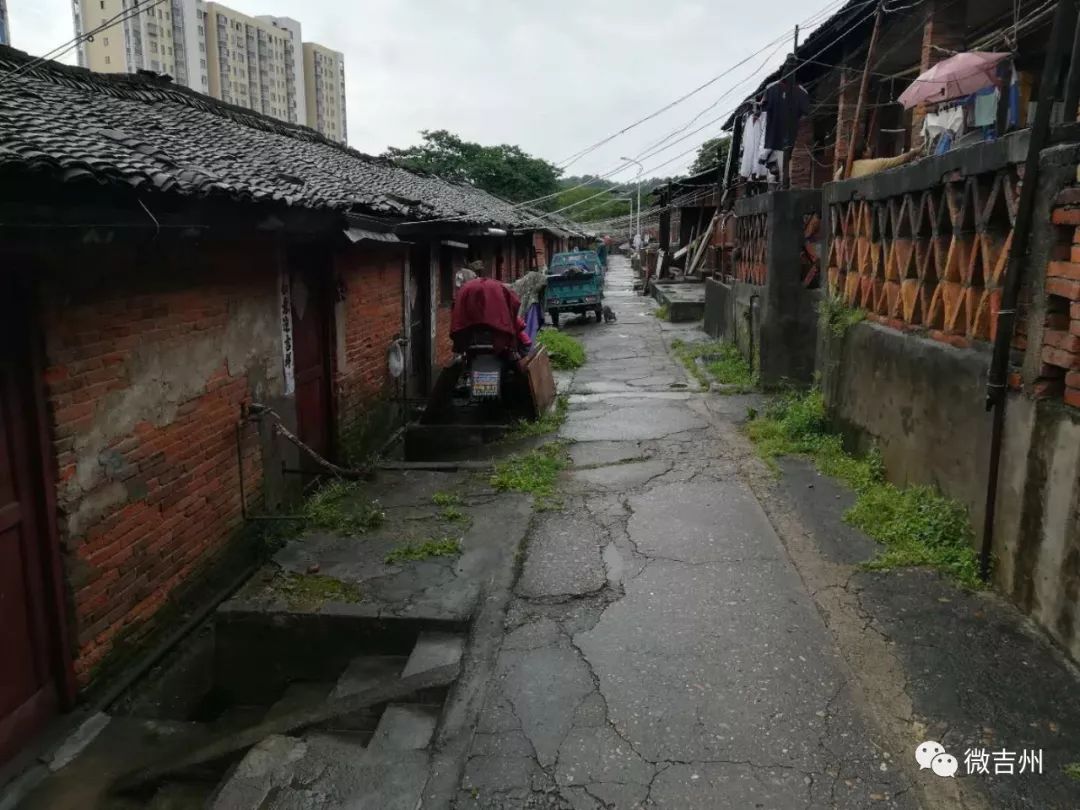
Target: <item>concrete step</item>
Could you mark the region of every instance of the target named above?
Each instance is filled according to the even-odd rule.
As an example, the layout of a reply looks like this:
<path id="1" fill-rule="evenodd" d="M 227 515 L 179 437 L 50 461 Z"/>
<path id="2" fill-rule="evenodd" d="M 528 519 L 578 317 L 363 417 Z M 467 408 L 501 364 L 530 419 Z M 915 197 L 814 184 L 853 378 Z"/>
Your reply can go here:
<path id="1" fill-rule="evenodd" d="M 308 706 L 313 706 L 326 700 L 336 686 L 334 682 L 294 682 L 287 687 L 280 698 L 265 713 L 265 717 L 270 717 Z"/>
<path id="2" fill-rule="evenodd" d="M 360 657 L 352 660 L 339 678 L 330 695 L 332 700 L 361 692 L 400 677 L 407 662 L 406 656 L 373 655 Z"/>
<path id="3" fill-rule="evenodd" d="M 403 679 L 440 667 L 460 664 L 464 650 L 465 638 L 463 634 L 440 632 L 425 632 L 420 634 L 401 675 Z"/>
<path id="4" fill-rule="evenodd" d="M 264 739 L 250 750 L 227 777 L 207 806 L 211 810 L 255 810 L 267 806 L 267 801 L 271 794 L 277 795 L 289 786 L 300 762 L 307 755 L 307 743 L 302 739 L 279 735 L 273 735 Z"/>
<path id="5" fill-rule="evenodd" d="M 417 704 L 393 704 L 386 707 L 369 745 L 369 750 L 374 752 L 387 751 L 412 751 L 426 749 L 431 741 L 437 725 L 441 709 L 437 706 Z"/>

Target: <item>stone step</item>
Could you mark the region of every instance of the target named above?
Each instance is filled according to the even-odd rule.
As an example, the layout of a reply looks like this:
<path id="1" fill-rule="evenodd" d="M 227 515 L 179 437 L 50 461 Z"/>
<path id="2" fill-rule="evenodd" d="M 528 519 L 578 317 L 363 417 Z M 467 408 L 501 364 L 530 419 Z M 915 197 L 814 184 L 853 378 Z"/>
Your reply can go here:
<path id="1" fill-rule="evenodd" d="M 352 660 L 339 678 L 330 695 L 331 700 L 358 693 L 401 677 L 407 661 L 405 656 L 374 655 L 358 657 Z"/>
<path id="2" fill-rule="evenodd" d="M 390 704 L 384 712 L 369 744 L 369 750 L 376 752 L 383 751 L 413 751 L 427 748 L 433 737 L 440 713 L 440 707 L 420 704 Z"/>
<path id="3" fill-rule="evenodd" d="M 423 632 L 419 636 L 404 669 L 401 673 L 401 678 L 408 678 L 430 670 L 445 666 L 460 665 L 464 650 L 465 638 L 463 634 L 440 632 Z"/>
<path id="4" fill-rule="evenodd" d="M 336 686 L 333 682 L 294 682 L 287 687 L 280 698 L 267 710 L 265 716 L 270 717 L 297 709 L 317 704 L 326 700 Z"/>
<path id="5" fill-rule="evenodd" d="M 302 739 L 280 735 L 271 735 L 250 749 L 244 757 L 226 778 L 207 806 L 211 810 L 257 810 L 267 805 L 267 801 L 271 794 L 276 795 L 289 786 L 300 762 L 307 756 L 307 743 Z"/>

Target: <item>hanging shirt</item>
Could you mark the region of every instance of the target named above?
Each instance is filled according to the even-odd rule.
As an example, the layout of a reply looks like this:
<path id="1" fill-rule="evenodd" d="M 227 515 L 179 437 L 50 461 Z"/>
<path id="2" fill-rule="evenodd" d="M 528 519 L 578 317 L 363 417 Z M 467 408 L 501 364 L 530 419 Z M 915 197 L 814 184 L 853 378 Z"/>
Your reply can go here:
<path id="1" fill-rule="evenodd" d="M 995 125 L 999 95 L 997 88 L 988 88 L 975 94 L 973 104 L 972 125 L 976 127 L 987 127 Z"/>
<path id="2" fill-rule="evenodd" d="M 792 86 L 788 79 L 774 83 L 765 90 L 762 108 L 768 115 L 765 131 L 764 149 L 787 149 L 794 146 L 799 120 L 809 112 L 809 100 L 807 92 L 799 85 Z"/>
<path id="3" fill-rule="evenodd" d="M 767 115 L 761 112 L 748 114 L 744 124 L 741 158 L 739 168 L 739 176 L 745 178 L 754 178 L 760 174 L 759 161 L 764 141 Z"/>

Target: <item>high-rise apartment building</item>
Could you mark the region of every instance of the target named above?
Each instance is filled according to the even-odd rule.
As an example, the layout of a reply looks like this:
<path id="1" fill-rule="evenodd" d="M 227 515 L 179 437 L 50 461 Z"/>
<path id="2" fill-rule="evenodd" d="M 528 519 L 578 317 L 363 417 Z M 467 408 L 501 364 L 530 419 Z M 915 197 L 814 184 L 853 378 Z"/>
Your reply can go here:
<path id="1" fill-rule="evenodd" d="M 116 17 L 123 21 L 79 44 L 79 64 L 100 72 L 133 72 L 144 70 L 170 74 L 176 82 L 219 99 L 283 120 L 307 125 L 340 142 L 346 141 L 343 55 L 314 43 L 302 43 L 300 23 L 292 18 L 267 16 L 249 17 L 216 2 L 201 0 L 165 0 L 130 16 L 125 14 L 138 0 L 73 0 L 76 34 L 81 35 Z"/>
<path id="2" fill-rule="evenodd" d="M 0 44 L 10 45 L 10 28 L 6 0 L 0 0 Z"/>
<path id="3" fill-rule="evenodd" d="M 308 125 L 323 133 L 332 139 L 343 142 L 347 139 L 344 58 L 342 53 L 328 49 L 315 43 L 307 43 L 303 44 L 303 55 Z"/>

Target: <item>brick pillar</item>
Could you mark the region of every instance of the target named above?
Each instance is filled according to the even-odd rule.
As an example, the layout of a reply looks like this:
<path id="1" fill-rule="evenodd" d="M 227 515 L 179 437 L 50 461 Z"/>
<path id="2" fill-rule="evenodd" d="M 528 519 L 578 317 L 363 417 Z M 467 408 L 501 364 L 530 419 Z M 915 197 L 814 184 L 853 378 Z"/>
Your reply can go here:
<path id="1" fill-rule="evenodd" d="M 852 127 L 861 79 L 861 74 L 853 68 L 847 67 L 841 69 L 839 78 L 840 86 L 838 97 L 838 103 L 834 157 L 833 161 L 834 169 L 845 166 L 848 149 L 848 145 L 852 136 Z"/>
<path id="2" fill-rule="evenodd" d="M 812 188 L 811 180 L 813 161 L 813 120 L 807 115 L 799 121 L 789 172 L 790 188 Z"/>
<path id="3" fill-rule="evenodd" d="M 960 0 L 929 0 L 923 30 L 923 37 L 920 64 L 920 73 L 924 72 L 937 63 L 950 56 L 950 52 L 958 52 L 964 49 L 965 15 L 965 3 Z M 927 111 L 921 105 L 913 112 L 911 145 L 917 147 L 922 145 L 922 124 Z"/>

